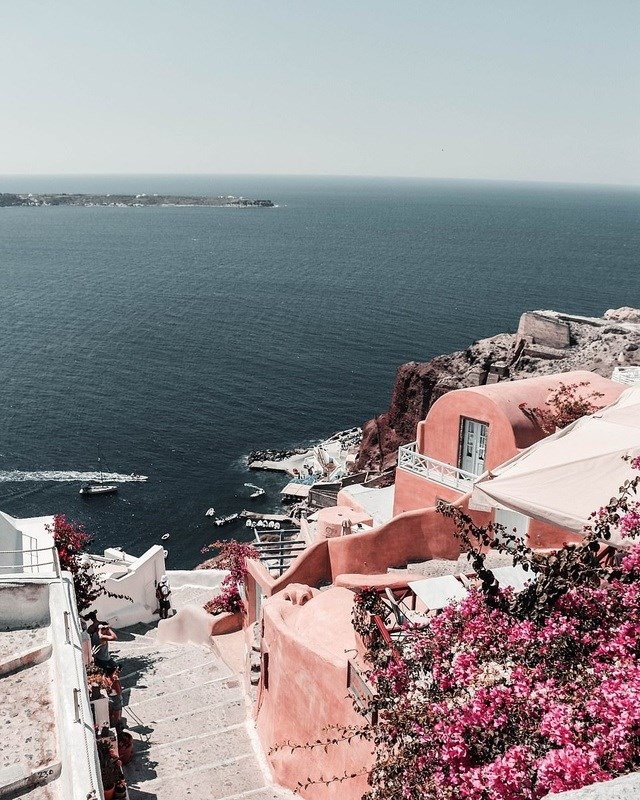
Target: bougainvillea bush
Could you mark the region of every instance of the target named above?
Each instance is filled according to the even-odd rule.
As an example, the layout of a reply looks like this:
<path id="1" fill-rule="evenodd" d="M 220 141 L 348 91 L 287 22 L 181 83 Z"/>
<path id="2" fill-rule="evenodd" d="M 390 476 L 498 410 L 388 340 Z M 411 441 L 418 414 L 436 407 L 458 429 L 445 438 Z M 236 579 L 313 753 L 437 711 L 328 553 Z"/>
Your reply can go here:
<path id="1" fill-rule="evenodd" d="M 208 613 L 215 614 L 225 612 L 235 613 L 244 611 L 244 604 L 240 590 L 244 583 L 246 572 L 246 558 L 258 558 L 258 550 L 251 545 L 233 540 L 219 540 L 203 548 L 201 552 L 205 553 L 211 550 L 219 550 L 219 554 L 209 568 L 227 569 L 230 573 L 222 580 L 219 593 L 203 606 Z"/>
<path id="2" fill-rule="evenodd" d="M 73 580 L 77 606 L 80 613 L 90 607 L 97 598 L 105 592 L 103 584 L 95 575 L 85 555 L 87 549 L 93 538 L 81 524 L 69 521 L 62 514 L 54 515 L 53 525 L 45 525 L 46 529 L 53 537 L 55 546 L 57 550 L 61 569 L 71 573 Z"/>
<path id="3" fill-rule="evenodd" d="M 519 405 L 520 410 L 530 419 L 539 426 L 545 434 L 553 434 L 558 428 L 564 428 L 581 417 L 592 414 L 601 409 L 604 405 L 600 399 L 604 397 L 604 393 L 594 390 L 587 393 L 581 390 L 590 385 L 587 381 L 571 384 L 560 383 L 558 387 L 550 390 L 550 395 L 543 408 L 532 408 L 523 403 Z"/>
<path id="4" fill-rule="evenodd" d="M 619 495 L 593 514 L 593 522 L 580 545 L 568 545 L 550 557 L 537 554 L 511 538 L 514 560 L 531 569 L 535 579 L 521 594 L 497 590 L 491 570 L 485 569 L 480 544 L 510 547 L 494 540 L 492 526 L 478 528 L 458 509 L 442 509 L 455 519 L 481 581 L 459 605 L 451 605 L 433 619 L 429 627 L 418 630 L 407 627 L 394 650 L 377 648 L 370 652 L 372 667 L 369 679 L 378 692 L 373 702 L 379 719 L 371 732 L 376 744 L 376 759 L 370 778 L 369 800 L 457 800 L 536 800 L 552 792 L 570 790 L 640 769 L 640 544 L 602 558 L 603 544 L 614 533 L 632 537 L 640 535 L 640 507 L 634 498 L 640 477 L 627 480 Z M 363 630 L 363 608 L 372 609 L 372 592 L 363 593 L 355 606 L 354 624 Z M 640 457 L 630 463 L 640 469 Z"/>
<path id="5" fill-rule="evenodd" d="M 53 525 L 45 525 L 46 530 L 52 535 L 62 570 L 71 573 L 73 581 L 77 608 L 81 613 L 91 607 L 97 598 L 104 595 L 116 599 L 120 599 L 133 602 L 131 597 L 109 591 L 104 586 L 105 575 L 96 574 L 87 553 L 87 549 L 93 539 L 93 535 L 88 533 L 83 525 L 69 520 L 62 514 L 54 515 Z"/>

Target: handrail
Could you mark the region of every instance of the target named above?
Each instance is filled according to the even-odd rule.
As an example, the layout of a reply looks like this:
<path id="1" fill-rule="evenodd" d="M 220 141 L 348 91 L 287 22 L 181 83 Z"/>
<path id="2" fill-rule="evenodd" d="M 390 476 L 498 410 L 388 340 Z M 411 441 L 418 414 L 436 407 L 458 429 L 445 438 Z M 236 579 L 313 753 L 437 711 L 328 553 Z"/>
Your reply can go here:
<path id="1" fill-rule="evenodd" d="M 0 565 L 0 580 L 2 577 L 2 571 L 32 575 L 41 571 L 43 567 L 51 566 L 56 577 L 60 579 L 61 570 L 58 551 L 54 544 L 52 546 L 15 550 L 4 550 L 0 551 L 0 556 L 7 555 L 20 556 L 22 560 L 18 563 Z M 42 560 L 39 557 L 31 558 L 25 563 L 24 556 L 28 554 L 37 554 L 42 552 L 51 553 L 51 560 Z"/>
<path id="2" fill-rule="evenodd" d="M 11 550 L 0 550 L 0 555 L 5 554 L 29 553 L 34 552 L 50 551 L 55 548 L 52 545 L 44 547 L 27 549 Z"/>
<path id="3" fill-rule="evenodd" d="M 400 446 L 398 452 L 398 467 L 404 470 L 464 493 L 470 491 L 479 476 L 448 464 L 426 456 L 417 452 L 417 441 L 407 445 Z"/>
<path id="4" fill-rule="evenodd" d="M 97 768 L 97 754 L 94 734 L 87 731 L 93 732 L 93 720 L 90 713 L 86 715 L 87 707 L 83 701 L 83 693 L 88 703 L 88 695 L 85 670 L 82 661 L 82 648 L 81 631 L 75 599 L 75 594 L 72 581 L 64 581 L 59 573 L 58 580 L 66 608 L 64 612 L 64 622 L 65 632 L 74 633 L 65 644 L 70 645 L 73 652 L 74 676 L 72 694 L 73 711 L 75 723 L 80 723 L 83 730 L 84 747 L 92 793 L 96 798 L 102 795 L 98 789 L 99 779 L 98 775 L 94 773 Z M 73 622 L 73 630 L 69 623 Z M 54 548 L 56 555 L 58 551 Z"/>

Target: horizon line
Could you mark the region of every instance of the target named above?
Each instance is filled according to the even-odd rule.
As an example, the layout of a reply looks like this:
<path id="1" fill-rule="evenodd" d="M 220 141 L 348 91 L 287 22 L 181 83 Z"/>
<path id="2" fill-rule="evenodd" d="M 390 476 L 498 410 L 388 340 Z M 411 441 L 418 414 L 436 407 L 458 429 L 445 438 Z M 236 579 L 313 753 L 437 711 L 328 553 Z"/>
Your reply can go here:
<path id="1" fill-rule="evenodd" d="M 29 178 L 52 177 L 68 178 L 77 177 L 102 177 L 123 178 L 146 177 L 202 177 L 275 178 L 373 180 L 422 181 L 468 183 L 532 184 L 539 185 L 577 187 L 608 188 L 640 190 L 640 184 L 634 183 L 624 184 L 616 183 L 556 180 L 528 178 L 473 178 L 396 175 L 314 173 L 283 173 L 223 172 L 190 172 L 62 172 L 0 173 L 0 178 Z"/>

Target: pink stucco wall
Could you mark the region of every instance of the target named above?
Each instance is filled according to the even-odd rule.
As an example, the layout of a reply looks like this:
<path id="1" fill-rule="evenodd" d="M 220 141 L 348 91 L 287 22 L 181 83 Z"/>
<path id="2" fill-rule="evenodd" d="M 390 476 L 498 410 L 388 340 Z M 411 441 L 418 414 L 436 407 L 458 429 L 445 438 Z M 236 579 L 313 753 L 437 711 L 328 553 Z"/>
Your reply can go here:
<path id="1" fill-rule="evenodd" d="M 434 558 L 457 558 L 460 551 L 459 544 L 453 533 L 454 524 L 432 508 L 401 514 L 373 531 L 319 541 L 302 552 L 287 571 L 279 578 L 273 578 L 259 562 L 248 560 L 245 587 L 247 599 L 247 624 L 255 621 L 256 596 L 260 589 L 269 598 L 293 582 L 317 587 L 324 583 L 332 583 L 337 575 L 348 573 L 372 574 L 385 573 L 389 567 L 401 567 L 410 562 L 422 561 Z"/>
<path id="2" fill-rule="evenodd" d="M 439 499 L 454 503 L 458 502 L 461 498 L 460 492 L 410 472 L 397 468 L 396 473 L 393 512 L 395 516 L 407 511 L 434 507 Z"/>
<path id="3" fill-rule="evenodd" d="M 366 725 L 366 721 L 354 711 L 352 702 L 347 692 L 347 659 L 355 656 L 356 643 L 351 621 L 352 592 L 342 588 L 332 588 L 319 593 L 303 605 L 295 605 L 279 593 L 264 603 L 264 622 L 263 651 L 268 653 L 268 689 L 262 675 L 255 711 L 257 732 L 277 782 L 292 789 L 308 779 L 331 778 L 354 772 L 365 773 L 358 778 L 340 782 L 316 783 L 299 790 L 302 797 L 312 800 L 358 800 L 366 790 L 366 769 L 371 765 L 371 748 L 367 743 L 356 740 L 328 746 L 326 753 L 323 747 L 281 747 L 286 741 L 302 746 L 331 735 L 325 728 L 336 725 Z"/>
<path id="4" fill-rule="evenodd" d="M 582 536 L 572 531 L 545 523 L 537 520 L 531 519 L 528 530 L 527 537 L 527 542 L 530 547 L 540 549 L 554 549 L 562 547 L 566 543 L 576 543 L 582 541 Z"/>

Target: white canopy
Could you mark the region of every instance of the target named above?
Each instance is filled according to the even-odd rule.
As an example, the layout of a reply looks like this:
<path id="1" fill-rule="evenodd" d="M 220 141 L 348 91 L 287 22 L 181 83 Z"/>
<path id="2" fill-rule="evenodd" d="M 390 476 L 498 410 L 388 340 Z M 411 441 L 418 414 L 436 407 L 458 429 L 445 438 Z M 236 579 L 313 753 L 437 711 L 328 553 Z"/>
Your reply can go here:
<path id="1" fill-rule="evenodd" d="M 581 418 L 566 428 L 532 446 L 494 470 L 484 474 L 475 484 L 470 503 L 471 509 L 486 509 L 490 507 L 502 507 L 577 532 L 582 532 L 592 513 L 617 495 L 622 482 L 638 474 L 623 457 L 640 455 L 640 386 L 626 391 L 611 405 L 593 415 Z"/>

